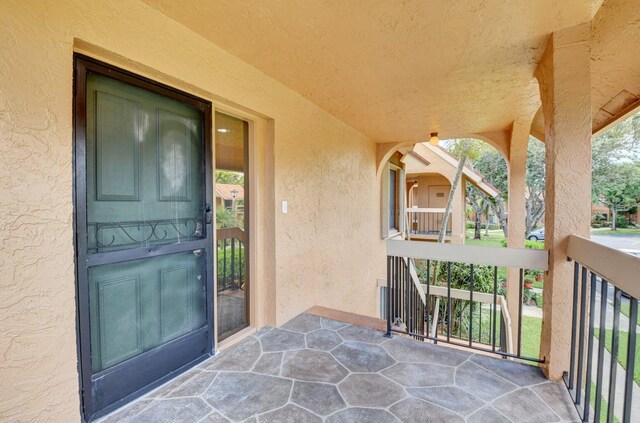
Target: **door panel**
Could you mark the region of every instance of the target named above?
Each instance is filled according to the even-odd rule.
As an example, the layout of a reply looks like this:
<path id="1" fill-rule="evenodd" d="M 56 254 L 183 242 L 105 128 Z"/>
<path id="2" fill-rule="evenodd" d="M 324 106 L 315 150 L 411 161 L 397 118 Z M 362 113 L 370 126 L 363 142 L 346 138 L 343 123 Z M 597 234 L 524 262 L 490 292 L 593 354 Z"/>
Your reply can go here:
<path id="1" fill-rule="evenodd" d="M 98 371 L 143 352 L 142 337 L 143 330 L 141 320 L 142 299 L 141 294 L 141 278 L 139 274 L 120 277 L 104 279 L 96 283 L 96 302 L 93 307 L 96 311 L 93 331 L 96 335 L 96 340 L 92 345 L 95 350 L 94 371 Z"/>
<path id="2" fill-rule="evenodd" d="M 87 77 L 87 98 L 95 101 L 87 101 L 87 240 L 89 253 L 104 252 L 176 243 L 205 238 L 203 217 L 205 208 L 204 151 L 202 136 L 202 116 L 199 111 L 176 100 L 100 75 L 92 74 Z"/>
<path id="3" fill-rule="evenodd" d="M 206 326 L 205 305 L 205 291 L 206 262 L 201 250 L 197 250 L 152 258 L 92 267 L 89 270 L 89 292 L 91 300 L 92 368 L 94 372 L 99 372 L 196 329 Z"/>
<path id="4" fill-rule="evenodd" d="M 96 179 L 97 201 L 138 201 L 140 190 L 140 146 L 138 133 L 140 126 L 140 105 L 136 102 L 102 92 L 96 90 L 96 140 L 97 148 Z M 118 162 L 118 166 L 111 165 Z"/>
<path id="5" fill-rule="evenodd" d="M 92 60 L 76 57 L 76 184 L 78 300 L 84 415 L 88 420 L 137 395 L 212 352 L 213 344 L 212 271 L 212 230 L 206 215 L 211 198 L 211 172 L 209 154 L 210 104 Z"/>
<path id="6" fill-rule="evenodd" d="M 429 187 L 429 208 L 446 208 L 450 190 L 450 186 L 436 186 L 434 185 Z M 434 215 L 437 218 L 429 220 L 430 226 L 429 231 L 440 231 L 442 223 L 443 216 L 442 212 Z M 451 231 L 452 221 L 450 218 L 447 227 L 447 231 Z"/>

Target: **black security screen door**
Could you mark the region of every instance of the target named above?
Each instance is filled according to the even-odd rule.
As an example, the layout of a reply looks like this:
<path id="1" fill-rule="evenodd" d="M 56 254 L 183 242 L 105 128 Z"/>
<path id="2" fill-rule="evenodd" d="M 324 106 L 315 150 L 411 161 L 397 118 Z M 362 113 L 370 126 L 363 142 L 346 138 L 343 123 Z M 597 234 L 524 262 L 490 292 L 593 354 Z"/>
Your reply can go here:
<path id="1" fill-rule="evenodd" d="M 84 413 L 88 420 L 131 399 L 212 353 L 213 342 L 213 298 L 212 255 L 210 143 L 211 119 L 211 103 L 78 55 L 75 59 L 75 184 L 78 311 Z"/>

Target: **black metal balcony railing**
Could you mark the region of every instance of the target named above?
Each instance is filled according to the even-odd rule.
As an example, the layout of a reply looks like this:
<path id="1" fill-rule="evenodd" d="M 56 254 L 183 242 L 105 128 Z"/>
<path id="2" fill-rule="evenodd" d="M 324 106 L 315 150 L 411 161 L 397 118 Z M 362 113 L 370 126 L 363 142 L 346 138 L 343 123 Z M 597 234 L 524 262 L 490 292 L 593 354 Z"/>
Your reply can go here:
<path id="1" fill-rule="evenodd" d="M 217 229 L 217 290 L 220 291 L 242 289 L 244 285 L 246 273 L 245 264 L 245 233 L 241 228 L 235 227 Z"/>
<path id="2" fill-rule="evenodd" d="M 425 335 L 425 330 L 429 313 L 427 304 L 422 297 L 421 293 L 412 281 L 410 271 L 409 261 L 400 257 L 388 257 L 387 268 L 388 275 L 387 279 L 390 283 L 387 290 L 387 333 L 390 334 L 392 330 L 392 326 L 398 319 L 406 325 L 406 332 L 418 339 Z M 394 322 L 392 322 L 391 316 L 394 316 Z"/>
<path id="3" fill-rule="evenodd" d="M 572 236 L 569 243 L 569 255 L 574 263 L 572 310 L 571 356 L 569 370 L 563 378 L 583 422 L 617 422 L 628 423 L 640 420 L 640 415 L 633 415 L 633 398 L 638 395 L 634 374 L 636 367 L 636 353 L 638 322 L 638 285 L 629 282 L 638 277 L 637 269 L 640 269 L 640 259 L 600 245 L 586 239 Z M 625 319 L 625 324 L 621 325 L 621 319 Z M 619 378 L 625 381 L 619 384 Z M 625 314 L 621 313 L 624 305 Z"/>
<path id="4" fill-rule="evenodd" d="M 387 333 L 401 333 L 418 339 L 449 343 L 502 356 L 540 362 L 545 360 L 537 357 L 527 357 L 522 354 L 522 308 L 524 267 L 519 268 L 518 304 L 507 305 L 504 289 L 499 281 L 499 268 L 512 267 L 518 265 L 537 270 L 547 270 L 547 252 L 543 251 L 487 248 L 483 247 L 403 241 L 388 241 L 386 307 Z M 512 320 L 518 321 L 512 327 Z"/>

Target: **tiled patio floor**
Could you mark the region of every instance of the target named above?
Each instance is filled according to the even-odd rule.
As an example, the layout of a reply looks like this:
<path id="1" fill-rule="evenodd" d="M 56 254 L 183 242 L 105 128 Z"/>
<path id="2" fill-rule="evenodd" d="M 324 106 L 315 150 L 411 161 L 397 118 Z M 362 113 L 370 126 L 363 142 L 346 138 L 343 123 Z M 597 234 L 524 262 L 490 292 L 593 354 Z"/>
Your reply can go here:
<path id="1" fill-rule="evenodd" d="M 420 422 L 557 422 L 578 420 L 563 384 L 546 381 L 538 368 L 395 336 L 389 340 L 381 332 L 303 313 L 276 330 L 267 328 L 201 364 L 178 378 L 102 420 L 102 422 L 208 422 L 288 422 L 295 423 L 320 422 L 351 423 Z"/>

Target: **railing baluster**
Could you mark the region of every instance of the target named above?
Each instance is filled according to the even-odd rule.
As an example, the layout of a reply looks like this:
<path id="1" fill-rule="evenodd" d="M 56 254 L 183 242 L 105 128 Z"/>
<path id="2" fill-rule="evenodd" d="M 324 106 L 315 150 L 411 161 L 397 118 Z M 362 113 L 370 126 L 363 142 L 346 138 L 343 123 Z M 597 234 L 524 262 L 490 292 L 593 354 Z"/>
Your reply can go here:
<path id="1" fill-rule="evenodd" d="M 595 309 L 596 279 L 596 275 L 591 271 L 589 296 L 590 294 L 589 303 L 589 308 L 588 312 L 589 316 L 589 322 L 587 348 L 587 354 L 585 386 L 585 398 L 583 412 L 583 422 L 589 422 L 591 387 L 593 354 Z"/>
<path id="2" fill-rule="evenodd" d="M 226 290 L 228 288 L 227 271 L 227 239 L 223 239 L 223 270 L 224 284 Z"/>
<path id="3" fill-rule="evenodd" d="M 400 316 L 400 320 L 403 324 L 407 321 L 406 310 L 406 284 L 404 262 L 402 257 L 399 262 L 400 270 L 400 276 L 401 286 L 399 294 L 400 304 L 399 312 Z"/>
<path id="4" fill-rule="evenodd" d="M 393 324 L 395 325 L 397 319 L 401 314 L 401 305 L 402 283 L 401 268 L 400 264 L 402 259 L 399 257 L 397 257 L 395 267 L 395 278 L 396 282 L 394 294 L 395 301 L 395 305 L 393 319 Z"/>
<path id="5" fill-rule="evenodd" d="M 403 307 L 404 312 L 404 316 L 403 321 L 405 325 L 405 329 L 407 333 L 409 333 L 410 317 L 409 319 L 410 311 L 410 293 L 408 287 L 408 282 L 407 278 L 408 266 L 405 267 L 403 266 L 403 278 L 404 284 L 403 288 L 404 308 Z M 403 260 L 403 265 L 406 263 Z"/>
<path id="6" fill-rule="evenodd" d="M 492 349 L 494 353 L 496 350 L 496 333 L 497 329 L 496 325 L 497 315 L 497 290 L 498 270 L 497 266 L 494 266 L 494 274 L 493 297 L 493 312 L 492 319 L 493 323 L 492 328 Z"/>
<path id="7" fill-rule="evenodd" d="M 393 283 L 392 288 L 392 311 L 391 318 L 392 324 L 395 323 L 395 318 L 397 314 L 397 289 L 398 285 L 397 264 L 398 258 L 394 256 L 392 265 L 393 265 L 393 273 L 392 279 Z"/>
<path id="8" fill-rule="evenodd" d="M 470 298 L 469 307 L 470 305 L 469 313 L 470 317 L 469 328 L 469 346 L 472 347 L 473 333 L 473 305 L 474 283 L 474 265 L 470 263 Z"/>
<path id="9" fill-rule="evenodd" d="M 583 369 L 584 347 L 585 317 L 587 281 L 586 277 L 587 273 L 587 269 L 582 266 L 581 290 L 580 301 L 580 322 L 578 354 L 578 367 L 576 389 L 576 404 L 580 405 L 581 401 L 582 377 Z"/>
<path id="10" fill-rule="evenodd" d="M 571 337 L 570 346 L 571 359 L 570 359 L 569 382 L 569 389 L 572 390 L 574 389 L 575 367 L 575 350 L 576 336 L 578 303 L 579 263 L 574 261 L 574 275 L 573 294 L 572 317 Z"/>
<path id="11" fill-rule="evenodd" d="M 613 423 L 616 394 L 616 385 L 619 344 L 619 330 L 621 297 L 622 291 L 616 287 L 614 290 L 614 301 L 612 341 L 610 355 L 611 353 L 611 365 L 610 369 L 608 405 L 607 422 L 609 423 Z"/>
<path id="12" fill-rule="evenodd" d="M 231 238 L 230 240 L 231 246 L 231 282 L 234 289 L 238 289 L 240 287 L 236 285 L 235 274 L 235 238 Z"/>
<path id="13" fill-rule="evenodd" d="M 447 262 L 447 342 L 450 342 L 451 332 L 451 262 Z"/>
<path id="14" fill-rule="evenodd" d="M 462 339 L 463 335 L 462 334 L 462 317 L 463 319 L 462 313 L 463 315 L 462 311 L 461 311 L 458 318 L 458 338 Z M 459 304 L 464 302 L 463 300 L 459 300 L 455 299 L 456 303 Z M 455 336 L 455 330 L 454 332 L 454 338 Z"/>
<path id="15" fill-rule="evenodd" d="M 430 295 L 431 275 L 431 265 L 430 260 L 427 260 L 427 291 L 425 299 L 426 299 L 425 303 L 426 311 L 426 335 L 430 334 L 430 299 L 431 299 Z"/>
<path id="16" fill-rule="evenodd" d="M 387 331 L 386 335 L 390 337 L 391 335 L 391 297 L 392 275 L 393 259 L 391 256 L 387 256 L 387 284 L 386 299 L 387 327 Z"/>
<path id="17" fill-rule="evenodd" d="M 638 301 L 634 298 L 630 298 L 629 324 L 626 373 L 623 412 L 623 419 L 622 423 L 631 423 L 631 418 L 633 389 L 635 384 L 634 379 L 635 363 L 636 339 L 638 310 Z"/>
<path id="18" fill-rule="evenodd" d="M 605 338 L 606 334 L 605 330 L 606 320 L 607 292 L 608 288 L 608 284 L 606 280 L 602 279 L 600 291 L 601 300 L 600 307 L 600 322 L 598 342 L 598 359 L 596 377 L 596 395 L 594 413 L 594 421 L 598 423 L 600 419 L 602 396 L 603 369 L 604 365 L 604 354 Z"/>
<path id="19" fill-rule="evenodd" d="M 479 320 L 478 325 L 478 342 L 482 344 L 482 303 L 477 303 L 479 304 L 478 311 Z"/>
<path id="20" fill-rule="evenodd" d="M 391 261 L 391 265 L 392 269 L 391 272 L 391 279 L 389 288 L 390 292 L 390 302 L 389 306 L 390 312 L 389 317 L 391 321 L 392 324 L 393 322 L 394 310 L 395 294 L 394 290 L 395 284 L 395 277 L 396 279 L 395 270 L 395 265 L 396 257 L 392 257 Z"/>
<path id="21" fill-rule="evenodd" d="M 406 281 L 407 279 L 407 292 L 406 296 L 407 300 L 407 325 L 406 323 L 407 333 L 409 333 L 412 331 L 414 315 L 413 302 L 413 292 L 411 278 L 409 271 L 409 266 L 407 266 Z"/>
<path id="22" fill-rule="evenodd" d="M 240 283 L 241 287 L 244 280 L 244 263 L 245 265 L 244 258 L 244 244 L 241 240 L 239 243 L 240 247 L 240 253 L 241 251 L 240 258 Z"/>
<path id="23" fill-rule="evenodd" d="M 519 295 L 518 299 L 519 301 L 518 310 L 517 345 L 517 357 L 521 356 L 521 347 L 522 335 L 521 337 L 522 329 L 522 321 L 523 295 L 524 271 L 524 269 L 519 269 Z"/>

